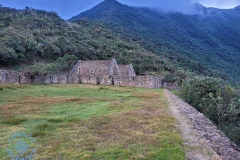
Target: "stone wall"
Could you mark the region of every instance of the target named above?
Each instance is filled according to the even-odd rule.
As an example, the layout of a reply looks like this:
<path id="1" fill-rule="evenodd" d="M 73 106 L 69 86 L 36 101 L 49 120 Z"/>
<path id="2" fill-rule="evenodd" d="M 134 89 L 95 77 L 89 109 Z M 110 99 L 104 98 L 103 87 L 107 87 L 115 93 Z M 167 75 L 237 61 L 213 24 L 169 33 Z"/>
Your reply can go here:
<path id="1" fill-rule="evenodd" d="M 29 84 L 33 83 L 34 79 L 34 78 L 30 73 L 26 72 L 21 72 L 20 74 L 19 72 L 20 79 L 20 83 L 23 84 Z"/>
<path id="2" fill-rule="evenodd" d="M 136 74 L 132 65 L 133 64 L 125 65 L 120 65 L 122 64 L 118 65 L 119 67 L 119 71 L 120 69 L 121 76 L 131 76 L 135 77 L 136 75 Z"/>
<path id="3" fill-rule="evenodd" d="M 97 84 L 98 79 L 96 75 L 92 74 L 91 75 L 81 76 L 80 79 L 81 79 L 81 83 L 86 84 Z"/>
<path id="4" fill-rule="evenodd" d="M 82 75 L 94 75 L 98 77 L 98 76 L 107 75 L 119 75 L 120 73 L 117 63 L 115 59 L 111 60 L 103 60 L 85 61 L 79 61 L 78 63 L 71 72 L 72 73 Z"/>
<path id="5" fill-rule="evenodd" d="M 158 77 L 146 76 L 117 76 L 115 77 L 114 78 L 114 85 L 132 86 L 138 87 L 149 88 L 161 88 L 161 81 L 162 79 Z"/>
<path id="6" fill-rule="evenodd" d="M 135 84 L 134 77 L 126 76 L 116 76 L 114 77 L 113 77 L 112 81 L 114 85 L 125 86 L 135 86 Z"/>
<path id="7" fill-rule="evenodd" d="M 161 78 L 157 77 L 149 76 L 136 76 L 135 79 L 136 84 L 135 85 L 136 87 L 151 88 L 160 88 L 161 86 Z"/>
<path id="8" fill-rule="evenodd" d="M 165 89 L 165 92 L 170 102 L 170 103 L 174 103 L 176 105 L 174 107 L 180 112 L 181 116 L 186 117 L 191 123 L 194 130 L 196 130 L 201 137 L 201 141 L 205 141 L 207 144 L 209 146 L 219 155 L 222 160 L 240 160 L 240 148 L 238 147 L 227 138 L 225 134 L 220 131 L 212 122 L 201 113 L 199 112 L 194 108 L 185 102 L 169 91 Z"/>
<path id="9" fill-rule="evenodd" d="M 121 75 L 118 65 L 115 59 L 112 59 L 109 67 L 109 71 L 108 75 L 113 76 L 117 75 Z"/>
<path id="10" fill-rule="evenodd" d="M 48 75 L 43 77 L 44 79 L 43 83 L 48 84 L 67 84 L 68 82 L 68 77 L 70 77 L 66 74 L 62 75 Z"/>
<path id="11" fill-rule="evenodd" d="M 74 84 L 82 84 L 80 83 L 89 84 L 114 85 L 132 86 L 148 88 L 161 88 L 161 78 L 148 76 L 136 76 L 135 72 L 131 64 L 127 65 L 118 65 L 115 59 L 111 60 L 106 60 L 84 61 L 79 61 L 70 72 L 65 74 L 49 75 L 31 75 L 31 73 L 25 72 L 21 72 L 21 73 L 13 71 L 4 70 L 0 70 L 0 83 L 11 83 L 34 84 L 67 84 L 65 83 Z"/>
<path id="12" fill-rule="evenodd" d="M 34 75 L 32 84 L 45 84 L 45 76 L 35 76 Z"/>
<path id="13" fill-rule="evenodd" d="M 21 83 L 21 78 L 18 72 L 6 70 L 0 70 L 0 82 L 3 83 Z"/>
<path id="14" fill-rule="evenodd" d="M 70 84 L 77 84 L 81 83 L 80 75 L 76 74 L 69 74 L 67 79 L 69 80 L 67 82 Z"/>

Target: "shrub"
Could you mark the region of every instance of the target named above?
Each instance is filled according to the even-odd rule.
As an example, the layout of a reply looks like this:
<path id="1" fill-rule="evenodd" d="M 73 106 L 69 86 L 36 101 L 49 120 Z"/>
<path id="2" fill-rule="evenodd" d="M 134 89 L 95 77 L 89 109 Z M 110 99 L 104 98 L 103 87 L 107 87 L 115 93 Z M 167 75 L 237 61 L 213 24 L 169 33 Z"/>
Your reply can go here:
<path id="1" fill-rule="evenodd" d="M 202 113 L 216 124 L 217 124 L 219 128 L 227 134 L 229 138 L 235 142 L 236 144 L 240 145 L 240 133 L 239 135 L 240 127 L 239 128 L 240 120 L 240 96 L 239 92 L 235 90 L 230 86 L 217 79 L 211 78 L 196 78 L 182 85 L 179 92 L 180 97 L 195 108 Z"/>
<path id="2" fill-rule="evenodd" d="M 178 79 L 178 77 L 177 76 L 173 74 L 168 74 L 170 75 L 166 75 L 166 77 L 161 81 L 168 83 L 172 83 L 177 81 Z"/>
<path id="3" fill-rule="evenodd" d="M 42 123 L 44 124 L 38 124 L 38 125 L 34 127 L 34 132 L 33 130 L 32 134 L 33 137 L 44 136 L 46 134 L 46 130 L 49 126 L 50 128 L 50 125 L 46 123 Z"/>

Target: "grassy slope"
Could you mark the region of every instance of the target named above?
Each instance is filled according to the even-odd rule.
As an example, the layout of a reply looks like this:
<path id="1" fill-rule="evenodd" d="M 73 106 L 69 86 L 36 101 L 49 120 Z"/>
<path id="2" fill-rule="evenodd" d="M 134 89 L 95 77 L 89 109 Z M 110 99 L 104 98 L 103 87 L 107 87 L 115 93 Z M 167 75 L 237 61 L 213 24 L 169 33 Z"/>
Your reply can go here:
<path id="1" fill-rule="evenodd" d="M 0 159 L 7 159 L 6 150 L 8 145 L 7 141 L 10 135 L 18 131 L 25 131 L 34 135 L 37 139 L 37 154 L 36 159 L 99 159 L 184 159 L 184 153 L 182 144 L 182 140 L 176 128 L 176 123 L 173 117 L 169 113 L 168 103 L 162 90 L 141 89 L 139 88 L 81 85 L 38 85 L 34 86 L 20 85 L 6 85 L 0 84 L 0 116 Z"/>

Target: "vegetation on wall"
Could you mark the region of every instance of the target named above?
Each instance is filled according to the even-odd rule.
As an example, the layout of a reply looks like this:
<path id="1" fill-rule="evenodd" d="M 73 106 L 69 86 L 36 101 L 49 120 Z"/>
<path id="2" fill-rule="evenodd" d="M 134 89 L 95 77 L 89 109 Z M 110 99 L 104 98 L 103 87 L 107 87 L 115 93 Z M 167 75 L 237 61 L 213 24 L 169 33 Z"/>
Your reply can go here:
<path id="1" fill-rule="evenodd" d="M 184 83 L 181 88 L 179 93 L 181 98 L 188 103 L 196 108 L 197 110 L 201 112 L 211 120 L 233 141 L 240 146 L 240 91 L 235 89 L 229 85 L 218 79 L 211 78 L 207 77 L 208 78 L 197 78 L 193 79 L 188 82 Z"/>

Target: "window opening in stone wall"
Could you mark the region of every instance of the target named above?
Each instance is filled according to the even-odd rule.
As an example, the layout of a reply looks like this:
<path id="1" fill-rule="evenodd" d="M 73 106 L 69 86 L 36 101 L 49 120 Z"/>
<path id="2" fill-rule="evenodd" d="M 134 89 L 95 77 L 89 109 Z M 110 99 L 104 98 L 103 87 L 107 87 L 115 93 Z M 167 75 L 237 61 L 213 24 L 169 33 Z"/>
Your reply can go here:
<path id="1" fill-rule="evenodd" d="M 51 75 L 50 77 L 50 81 L 52 79 Z"/>
<path id="2" fill-rule="evenodd" d="M 135 79 L 135 77 L 133 77 L 133 82 Z"/>

